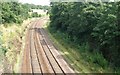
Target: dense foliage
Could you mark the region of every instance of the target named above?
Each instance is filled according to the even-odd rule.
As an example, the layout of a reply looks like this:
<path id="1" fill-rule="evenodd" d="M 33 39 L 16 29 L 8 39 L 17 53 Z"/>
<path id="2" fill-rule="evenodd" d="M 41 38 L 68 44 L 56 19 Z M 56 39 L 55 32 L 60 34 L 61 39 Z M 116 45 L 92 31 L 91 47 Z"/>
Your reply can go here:
<path id="1" fill-rule="evenodd" d="M 51 3 L 51 7 L 50 20 L 51 20 L 50 27 L 54 29 L 55 30 L 60 30 L 60 31 L 68 34 L 69 35 L 68 38 L 69 38 L 74 42 L 80 44 L 78 45 L 87 44 L 89 47 L 89 51 L 92 52 L 97 52 L 102 53 L 105 58 L 112 64 L 116 66 L 120 66 L 119 62 L 120 62 L 120 26 L 120 2 L 114 3 L 110 2 L 112 3 L 80 3 L 82 2 L 76 3 L 68 3 L 62 2 L 64 3 Z M 95 63 L 98 63 L 98 61 L 95 61 Z"/>
<path id="2" fill-rule="evenodd" d="M 0 18 L 0 22 L 4 23 L 2 24 L 7 23 L 22 23 L 23 21 L 24 20 L 30 17 L 29 12 L 33 10 L 30 9 L 36 9 L 49 10 L 49 6 L 45 6 L 30 4 L 23 4 L 16 2 L 4 2 L 0 3 L 0 9 L 1 7 L 0 11 L 1 9 L 0 16 L 2 18 L 2 22 Z M 38 13 L 33 13 L 31 17 L 40 17 L 41 15 L 36 14 Z"/>
<path id="3" fill-rule="evenodd" d="M 2 16 L 1 14 L 2 19 L 2 23 L 23 23 L 21 22 L 29 17 L 28 10 L 29 12 L 29 10 L 28 6 L 15 2 L 3 2 L 2 4 L 1 2 L 1 6 L 2 10 L 1 8 L 2 12 Z"/>

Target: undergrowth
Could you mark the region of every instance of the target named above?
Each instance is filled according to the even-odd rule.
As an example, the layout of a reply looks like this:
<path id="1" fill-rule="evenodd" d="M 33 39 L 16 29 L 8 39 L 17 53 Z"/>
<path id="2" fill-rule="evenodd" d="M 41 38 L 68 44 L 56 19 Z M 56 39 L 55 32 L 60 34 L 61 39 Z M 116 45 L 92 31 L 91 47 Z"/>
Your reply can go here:
<path id="1" fill-rule="evenodd" d="M 71 41 L 71 40 L 68 35 L 67 33 L 64 33 L 60 31 L 56 31 L 53 29 L 48 25 L 47 24 L 46 29 L 49 33 L 49 35 L 51 38 L 53 42 L 60 50 L 63 54 L 63 56 L 65 59 L 75 71 L 82 73 L 114 73 L 116 72 L 113 68 L 103 56 L 102 53 L 96 52 L 97 51 L 91 52 L 89 51 L 89 47 L 87 43 L 85 43 L 81 45 L 79 45 L 75 42 Z"/>
<path id="2" fill-rule="evenodd" d="M 3 55 L 3 57 L 1 57 L 1 62 L 4 62 L 0 64 L 1 65 L 3 66 L 1 67 L 0 68 L 4 69 L 4 71 L 10 73 L 15 72 L 19 72 L 21 60 L 22 54 L 20 53 L 22 53 L 24 42 L 23 44 L 25 33 L 26 27 L 30 24 L 28 24 L 31 20 L 32 19 L 27 19 L 29 20 L 25 20 L 22 24 L 8 24 L 0 25 L 0 34 L 1 32 L 0 39 L 0 55 Z"/>

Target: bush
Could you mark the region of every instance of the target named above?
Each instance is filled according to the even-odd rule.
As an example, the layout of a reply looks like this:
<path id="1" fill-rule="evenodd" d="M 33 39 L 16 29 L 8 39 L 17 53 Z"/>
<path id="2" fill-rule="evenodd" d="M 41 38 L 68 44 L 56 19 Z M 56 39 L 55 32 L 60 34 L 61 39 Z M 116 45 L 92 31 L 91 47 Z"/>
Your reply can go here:
<path id="1" fill-rule="evenodd" d="M 33 12 L 32 15 L 32 17 L 38 17 L 38 13 L 37 12 Z"/>

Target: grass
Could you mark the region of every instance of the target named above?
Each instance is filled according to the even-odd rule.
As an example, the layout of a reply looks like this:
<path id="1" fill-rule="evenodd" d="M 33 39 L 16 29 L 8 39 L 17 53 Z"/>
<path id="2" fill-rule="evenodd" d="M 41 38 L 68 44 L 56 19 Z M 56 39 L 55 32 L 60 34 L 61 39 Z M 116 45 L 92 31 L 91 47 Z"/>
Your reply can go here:
<path id="1" fill-rule="evenodd" d="M 88 51 L 89 47 L 87 44 L 85 44 L 80 46 L 73 42 L 69 40 L 68 35 L 59 31 L 56 31 L 52 29 L 49 26 L 49 22 L 45 27 L 45 28 L 47 31 L 49 35 L 49 36 L 55 45 L 59 48 L 63 55 L 63 56 L 65 59 L 69 64 L 76 72 L 85 73 L 107 73 L 114 72 L 114 70 L 109 66 L 107 61 L 106 61 L 102 55 L 102 54 L 95 52 L 92 53 Z"/>
<path id="2" fill-rule="evenodd" d="M 12 25 L 8 24 L 6 25 L 0 25 L 0 30 L 1 28 L 0 32 L 2 33 L 1 36 L 1 42 L 2 42 L 1 46 L 0 50 L 1 49 L 0 51 L 2 51 L 1 55 L 2 53 L 4 56 L 5 57 L 7 57 L 8 61 L 5 61 L 11 65 L 16 63 L 12 63 L 16 61 L 16 51 L 15 47 L 13 43 L 14 43 L 14 41 L 18 40 L 18 36 L 20 32 L 19 27 L 18 25 L 14 24 Z M 1 63 L 1 65 L 4 65 L 9 66 L 7 64 Z M 1 58 L 4 59 L 3 57 Z M 2 68 L 4 68 L 3 66 Z"/>
<path id="3" fill-rule="evenodd" d="M 22 53 L 24 46 L 24 39 L 26 28 L 28 25 L 29 27 L 28 23 L 32 20 L 35 20 L 33 19 L 29 19 L 25 21 L 21 24 L 12 24 L 0 25 L 0 30 L 1 28 L 0 32 L 3 34 L 0 35 L 0 39 L 2 43 L 0 46 L 1 46 L 0 51 L 0 55 L 2 54 L 6 57 L 7 57 L 8 60 L 7 63 L 12 66 L 12 71 L 16 72 L 17 73 L 19 72 L 21 60 L 22 60 Z M 3 63 L 0 64 L 1 65 L 3 65 Z M 5 55 L 4 53 L 5 51 Z"/>

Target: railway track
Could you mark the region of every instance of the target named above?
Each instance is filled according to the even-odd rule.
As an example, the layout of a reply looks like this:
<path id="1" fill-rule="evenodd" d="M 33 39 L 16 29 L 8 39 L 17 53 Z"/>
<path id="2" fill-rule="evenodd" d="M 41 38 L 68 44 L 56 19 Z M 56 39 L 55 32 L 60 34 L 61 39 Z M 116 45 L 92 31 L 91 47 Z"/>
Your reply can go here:
<path id="1" fill-rule="evenodd" d="M 69 66 L 63 58 L 62 56 L 52 43 L 50 42 L 49 38 L 43 28 L 43 26 L 46 20 L 46 18 L 42 18 L 42 19 L 37 20 L 31 23 L 31 25 L 26 34 L 26 42 L 23 56 L 23 60 L 21 69 L 21 73 L 30 73 L 34 75 L 34 74 L 38 73 L 44 75 L 44 74 L 55 75 L 59 74 L 64 75 L 71 74 L 73 75 L 74 73 L 74 72 Z"/>

